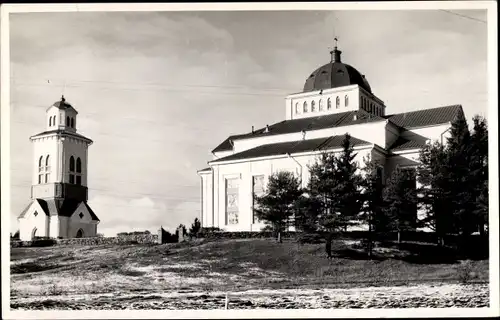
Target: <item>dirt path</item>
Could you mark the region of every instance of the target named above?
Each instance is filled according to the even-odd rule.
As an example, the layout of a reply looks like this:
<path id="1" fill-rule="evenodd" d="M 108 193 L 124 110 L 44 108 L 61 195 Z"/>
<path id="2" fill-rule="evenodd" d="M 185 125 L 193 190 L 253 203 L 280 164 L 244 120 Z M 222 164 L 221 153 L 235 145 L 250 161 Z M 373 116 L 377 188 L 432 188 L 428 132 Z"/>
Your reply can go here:
<path id="1" fill-rule="evenodd" d="M 272 309 L 347 308 L 406 308 L 489 307 L 489 290 L 487 285 L 481 284 L 466 285 L 450 284 L 425 284 L 421 285 L 392 287 L 377 287 L 342 289 L 314 289 L 254 290 L 228 293 L 228 309 L 253 309 L 257 308 Z M 39 297 L 19 297 L 13 296 L 11 300 L 11 308 L 18 310 L 40 310 L 44 309 L 75 310 L 109 310 L 138 309 L 146 310 L 171 309 L 224 309 L 226 302 L 226 292 L 186 292 L 172 291 L 170 292 L 147 292 L 128 294 L 113 293 L 105 294 L 72 295 Z"/>

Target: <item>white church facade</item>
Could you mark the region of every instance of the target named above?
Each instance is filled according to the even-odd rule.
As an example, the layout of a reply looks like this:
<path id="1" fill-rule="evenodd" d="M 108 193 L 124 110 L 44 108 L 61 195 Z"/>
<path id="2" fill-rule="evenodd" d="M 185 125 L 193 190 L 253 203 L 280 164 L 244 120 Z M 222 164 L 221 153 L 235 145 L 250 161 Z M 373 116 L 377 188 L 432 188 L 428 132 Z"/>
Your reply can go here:
<path id="1" fill-rule="evenodd" d="M 87 203 L 88 197 L 87 179 L 88 155 L 88 147 L 93 141 L 86 137 L 77 133 L 76 122 L 78 113 L 63 97 L 46 110 L 46 131 L 30 137 L 33 147 L 33 161 L 32 174 L 31 201 L 18 217 L 20 236 L 20 240 L 29 241 L 36 237 L 69 238 L 94 237 L 97 233 L 98 218 Z"/>
<path id="2" fill-rule="evenodd" d="M 285 96 L 285 120 L 260 129 L 228 137 L 212 151 L 213 159 L 208 162 L 209 168 L 197 171 L 201 178 L 202 209 L 201 220 L 203 227 L 217 227 L 227 231 L 259 231 L 266 225 L 257 220 L 254 213 L 254 195 L 263 194 L 268 177 L 279 171 L 289 171 L 295 173 L 306 187 L 309 179 L 308 166 L 314 164 L 322 152 L 341 152 L 341 143 L 346 133 L 350 134 L 357 155 L 355 159 L 362 167 L 364 157 L 369 156 L 379 163 L 383 179 L 387 179 L 396 167 L 414 170 L 418 163 L 419 151 L 430 141 L 443 141 L 448 137 L 451 124 L 458 116 L 464 116 L 460 105 L 438 107 L 403 113 L 387 114 L 384 102 L 374 94 L 365 76 L 353 67 L 341 61 L 341 52 L 336 47 L 331 53 L 331 61 L 317 69 L 307 78 L 302 92 Z"/>

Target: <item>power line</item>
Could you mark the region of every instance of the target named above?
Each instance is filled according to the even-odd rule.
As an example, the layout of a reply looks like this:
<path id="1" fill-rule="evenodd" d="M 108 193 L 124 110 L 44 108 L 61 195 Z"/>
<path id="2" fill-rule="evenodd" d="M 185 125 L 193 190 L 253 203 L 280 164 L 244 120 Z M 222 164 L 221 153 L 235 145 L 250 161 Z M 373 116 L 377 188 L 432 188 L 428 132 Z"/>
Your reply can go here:
<path id="1" fill-rule="evenodd" d="M 213 85 L 191 84 L 174 84 L 155 82 L 144 83 L 138 82 L 120 81 L 98 80 L 63 79 L 59 78 L 53 78 L 50 80 L 65 81 L 66 85 L 68 81 L 71 82 L 96 83 L 119 84 L 131 85 L 136 86 L 149 86 L 172 87 L 177 87 L 200 88 L 215 88 L 238 89 L 254 89 L 258 90 L 267 91 L 296 90 L 296 88 L 267 88 L 251 86 L 222 85 Z M 12 77 L 11 80 L 18 80 L 23 78 Z M 16 81 L 14 84 L 18 84 Z"/>
<path id="2" fill-rule="evenodd" d="M 486 24 L 487 22 L 487 21 L 476 18 L 461 14 L 456 13 L 448 10 L 441 9 L 439 10 L 453 15 L 454 15 L 465 18 L 476 21 L 481 22 Z"/>
<path id="3" fill-rule="evenodd" d="M 228 95 L 253 96 L 283 97 L 284 94 L 262 94 L 256 93 L 234 92 L 215 92 L 194 90 L 176 90 L 165 88 L 159 88 L 155 89 L 151 88 L 138 89 L 130 88 L 110 87 L 98 86 L 93 89 L 110 90 L 135 91 L 149 91 L 172 92 L 180 92 L 184 93 L 188 92 L 191 94 Z M 16 82 L 15 86 L 35 86 L 46 87 L 51 85 L 41 84 L 17 83 Z M 76 85 L 72 84 L 65 87 L 76 88 L 91 88 L 88 86 Z"/>

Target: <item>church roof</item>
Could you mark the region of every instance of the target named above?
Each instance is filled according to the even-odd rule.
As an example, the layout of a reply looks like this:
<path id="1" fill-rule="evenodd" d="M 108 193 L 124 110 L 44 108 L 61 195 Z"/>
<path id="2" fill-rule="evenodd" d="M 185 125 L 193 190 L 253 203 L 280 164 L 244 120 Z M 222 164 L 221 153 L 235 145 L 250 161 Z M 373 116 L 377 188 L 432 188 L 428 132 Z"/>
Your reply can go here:
<path id="1" fill-rule="evenodd" d="M 383 116 L 377 116 L 369 113 L 363 110 L 351 111 L 340 113 L 282 121 L 268 126 L 268 130 L 262 128 L 249 133 L 230 136 L 215 148 L 212 152 L 228 151 L 233 150 L 232 141 L 240 139 L 259 137 L 270 135 L 291 133 L 352 125 L 356 124 L 387 120 L 399 127 L 405 129 L 437 125 L 454 121 L 458 114 L 463 113 L 462 105 L 452 105 L 434 108 Z"/>
<path id="2" fill-rule="evenodd" d="M 262 145 L 245 151 L 218 159 L 213 162 L 254 158 L 291 154 L 306 152 L 326 150 L 340 148 L 345 137 L 343 134 L 338 136 L 333 136 L 326 138 L 322 138 L 276 143 Z M 372 144 L 368 142 L 351 136 L 351 142 L 353 146 L 368 145 Z"/>
<path id="3" fill-rule="evenodd" d="M 43 199 L 35 199 L 38 203 L 46 215 L 53 216 L 61 216 L 70 217 L 75 211 L 82 202 L 77 200 L 69 199 L 60 200 L 52 199 L 45 200 Z M 93 220 L 100 221 L 96 215 L 86 202 L 83 202 L 90 214 Z M 22 212 L 19 216 L 19 218 L 23 218 L 33 202 L 33 200 Z"/>
<path id="4" fill-rule="evenodd" d="M 94 142 L 90 139 L 82 135 L 77 133 L 64 130 L 60 129 L 54 129 L 56 130 L 51 130 L 42 132 L 38 134 L 32 136 L 29 138 L 33 138 L 45 135 L 54 134 L 71 136 L 79 138 L 87 141 L 90 143 Z"/>
<path id="5" fill-rule="evenodd" d="M 426 145 L 427 138 L 417 135 L 418 136 L 406 137 L 399 137 L 390 148 L 391 151 L 399 151 L 413 149 L 419 149 L 425 147 Z"/>
<path id="6" fill-rule="evenodd" d="M 304 85 L 303 92 L 308 92 L 313 91 L 347 86 L 357 84 L 371 94 L 372 90 L 369 84 L 365 77 L 355 68 L 347 64 L 342 63 L 340 58 L 341 52 L 336 48 L 331 52 L 332 56 L 332 61 L 318 68 L 314 71 L 311 74 L 306 80 Z"/>
<path id="7" fill-rule="evenodd" d="M 396 114 L 390 115 L 385 116 L 388 120 L 400 127 L 405 128 L 410 128 L 430 126 L 454 121 L 458 114 L 462 113 L 462 105 L 449 105 L 451 106 L 446 106 L 403 113 Z"/>
<path id="8" fill-rule="evenodd" d="M 267 130 L 263 128 L 256 130 L 252 133 L 231 136 L 225 140 L 211 152 L 216 152 L 232 150 L 231 140 L 264 136 L 299 132 L 304 131 L 316 130 L 329 128 L 346 126 L 377 121 L 385 121 L 386 119 L 369 113 L 363 110 L 357 110 L 340 113 L 324 115 L 316 117 L 311 117 L 291 120 L 287 120 L 268 126 Z"/>

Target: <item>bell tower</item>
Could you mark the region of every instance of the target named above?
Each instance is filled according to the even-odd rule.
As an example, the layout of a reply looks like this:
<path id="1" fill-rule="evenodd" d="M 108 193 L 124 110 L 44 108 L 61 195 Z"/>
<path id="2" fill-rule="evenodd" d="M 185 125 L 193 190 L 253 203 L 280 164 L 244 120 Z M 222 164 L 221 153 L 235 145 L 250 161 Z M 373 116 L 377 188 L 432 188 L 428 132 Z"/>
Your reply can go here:
<path id="1" fill-rule="evenodd" d="M 29 138 L 33 145 L 33 152 L 34 156 L 31 195 L 31 199 L 48 199 L 61 200 L 70 199 L 78 201 L 87 201 L 87 177 L 88 147 L 92 144 L 92 140 L 77 133 L 77 118 L 78 112 L 66 100 L 63 95 L 60 101 L 56 102 L 46 110 L 46 130 Z"/>

